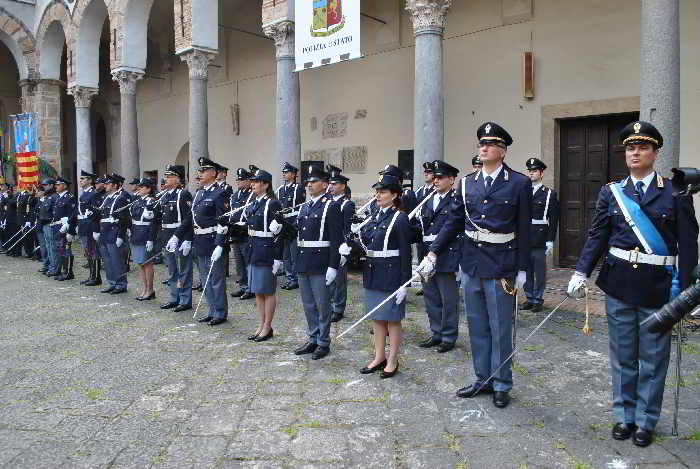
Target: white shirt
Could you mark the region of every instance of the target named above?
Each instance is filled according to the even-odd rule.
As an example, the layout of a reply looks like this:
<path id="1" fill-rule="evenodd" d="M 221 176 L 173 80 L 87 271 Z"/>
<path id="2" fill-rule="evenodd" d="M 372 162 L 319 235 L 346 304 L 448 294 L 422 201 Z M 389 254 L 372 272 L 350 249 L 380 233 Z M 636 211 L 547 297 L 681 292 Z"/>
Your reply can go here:
<path id="1" fill-rule="evenodd" d="M 486 172 L 486 170 L 482 168 L 482 175 L 483 173 L 485 187 L 489 187 L 488 186 L 486 179 L 489 175 L 492 179 L 491 185 L 492 184 L 493 184 L 497 178 L 502 169 L 503 165 L 500 165 L 494 172 L 490 174 Z"/>
<path id="2" fill-rule="evenodd" d="M 543 184 L 540 181 L 539 183 L 533 185 L 533 196 L 537 191 Z"/>
<path id="3" fill-rule="evenodd" d="M 645 194 L 646 191 L 650 185 L 655 175 L 655 171 L 652 171 L 651 173 L 642 179 L 637 179 L 633 176 L 629 175 L 636 190 L 636 186 L 638 181 L 642 181 L 643 185 L 642 190 L 642 194 Z"/>
<path id="4" fill-rule="evenodd" d="M 433 211 L 436 211 L 442 199 L 445 197 L 446 193 L 444 194 L 436 193 L 433 198 Z"/>
<path id="5" fill-rule="evenodd" d="M 337 201 L 344 197 L 344 196 L 342 193 L 341 195 L 333 196 L 333 200 L 336 201 Z"/>
<path id="6" fill-rule="evenodd" d="M 325 194 L 321 193 L 323 194 L 321 194 L 317 196 L 312 198 L 311 201 L 310 206 L 315 204 L 318 200 L 324 196 Z"/>

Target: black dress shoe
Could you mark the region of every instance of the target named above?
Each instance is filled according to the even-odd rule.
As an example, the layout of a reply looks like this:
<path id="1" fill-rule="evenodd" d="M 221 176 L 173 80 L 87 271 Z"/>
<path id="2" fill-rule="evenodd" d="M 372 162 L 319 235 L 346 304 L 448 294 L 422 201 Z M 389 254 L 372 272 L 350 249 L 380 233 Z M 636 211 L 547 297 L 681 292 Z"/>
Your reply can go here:
<path id="1" fill-rule="evenodd" d="M 531 309 L 532 312 L 538 312 L 542 311 L 543 307 L 541 304 L 534 304 Z"/>
<path id="2" fill-rule="evenodd" d="M 530 310 L 533 308 L 534 304 L 528 301 L 519 306 L 519 309 L 523 311 Z"/>
<path id="3" fill-rule="evenodd" d="M 487 385 L 480 389 L 481 384 L 477 382 L 468 386 L 459 389 L 456 393 L 457 396 L 463 398 L 472 398 L 480 394 L 489 394 L 494 392 L 492 387 Z"/>
<path id="4" fill-rule="evenodd" d="M 193 292 L 194 291 L 198 291 L 201 292 L 203 288 L 201 283 L 196 286 L 192 287 Z"/>
<path id="5" fill-rule="evenodd" d="M 259 335 L 254 339 L 252 340 L 255 342 L 262 342 L 267 340 L 273 338 L 273 331 L 271 328 L 270 330 L 265 336 L 261 336 Z"/>
<path id="6" fill-rule="evenodd" d="M 418 343 L 419 347 L 424 348 L 430 348 L 434 346 L 439 345 L 441 344 L 441 340 L 432 337 L 428 339 L 427 339 Z"/>
<path id="7" fill-rule="evenodd" d="M 42 268 L 37 271 L 40 273 L 46 273 L 47 271 L 47 269 L 46 268 Z"/>
<path id="8" fill-rule="evenodd" d="M 442 342 L 437 349 L 438 354 L 439 353 L 445 353 L 454 349 L 455 344 L 453 343 L 446 342 Z"/>
<path id="9" fill-rule="evenodd" d="M 318 346 L 315 351 L 314 351 L 312 356 L 312 360 L 317 360 L 322 358 L 326 356 L 330 353 L 330 348 L 325 346 Z"/>
<path id="10" fill-rule="evenodd" d="M 168 280 L 165 280 L 161 282 L 161 284 L 166 285 L 168 284 Z"/>
<path id="11" fill-rule="evenodd" d="M 280 286 L 281 289 L 286 290 L 287 290 L 290 284 L 288 282 Z"/>
<path id="12" fill-rule="evenodd" d="M 141 296 L 140 299 L 142 301 L 155 299 L 156 298 L 155 291 L 153 291 L 150 295 L 146 296 Z"/>
<path id="13" fill-rule="evenodd" d="M 338 322 L 344 318 L 344 314 L 341 312 L 337 312 L 339 313 L 333 313 L 331 317 L 331 322 L 333 323 Z"/>
<path id="14" fill-rule="evenodd" d="M 503 408 L 507 407 L 510 401 L 510 397 L 508 391 L 496 391 L 493 396 L 493 401 L 494 405 L 498 408 Z"/>
<path id="15" fill-rule="evenodd" d="M 160 307 L 162 309 L 170 309 L 174 308 L 178 306 L 178 303 L 176 302 L 167 302 L 169 303 L 161 304 Z"/>
<path id="16" fill-rule="evenodd" d="M 308 342 L 294 350 L 294 354 L 296 355 L 300 355 L 312 353 L 318 348 L 317 344 L 309 342 Z"/>
<path id="17" fill-rule="evenodd" d="M 127 290 L 126 288 L 115 288 L 109 293 L 113 295 L 124 293 L 128 291 Z"/>
<path id="18" fill-rule="evenodd" d="M 241 295 L 239 299 L 242 300 L 246 300 L 250 299 L 255 298 L 255 294 L 254 294 L 250 292 L 246 292 L 242 295 Z"/>
<path id="19" fill-rule="evenodd" d="M 228 320 L 225 318 L 217 317 L 219 318 L 214 318 L 209 321 L 209 325 L 211 326 L 215 326 L 226 322 Z"/>
<path id="20" fill-rule="evenodd" d="M 243 289 L 239 289 L 238 291 L 234 292 L 231 293 L 230 296 L 236 298 L 242 296 L 245 292 L 245 290 Z"/>
<path id="21" fill-rule="evenodd" d="M 393 377 L 398 371 L 399 367 L 399 363 L 397 361 L 396 367 L 393 371 L 389 372 L 387 372 L 384 370 L 381 371 L 380 375 L 380 379 L 385 379 Z"/>
<path id="22" fill-rule="evenodd" d="M 638 428 L 633 435 L 633 441 L 634 445 L 641 447 L 645 447 L 650 445 L 653 440 L 653 432 L 640 428 Z"/>
<path id="23" fill-rule="evenodd" d="M 298 283 L 290 283 L 286 289 L 288 290 L 292 290 L 300 288 Z"/>
<path id="24" fill-rule="evenodd" d="M 101 290 L 101 293 L 111 293 L 115 288 L 112 286 L 106 288 Z"/>
<path id="25" fill-rule="evenodd" d="M 637 429 L 636 425 L 632 424 L 618 423 L 613 426 L 612 431 L 612 435 L 613 439 L 618 440 L 626 440 L 631 437 L 633 432 Z"/>
<path id="26" fill-rule="evenodd" d="M 372 367 L 363 367 L 360 371 L 361 374 L 371 374 L 375 372 L 380 369 L 382 369 L 387 366 L 387 361 L 386 359 L 384 360 L 378 364 Z"/>
<path id="27" fill-rule="evenodd" d="M 213 318 L 214 317 L 208 316 L 201 318 L 197 320 L 197 322 L 202 323 L 206 323 L 210 322 Z"/>
<path id="28" fill-rule="evenodd" d="M 421 289 L 416 292 L 416 296 L 423 296 L 424 292 L 423 294 L 423 289 Z"/>
<path id="29" fill-rule="evenodd" d="M 173 311 L 175 312 L 179 312 L 193 309 L 191 304 L 186 304 L 188 305 L 179 305 L 175 307 Z"/>

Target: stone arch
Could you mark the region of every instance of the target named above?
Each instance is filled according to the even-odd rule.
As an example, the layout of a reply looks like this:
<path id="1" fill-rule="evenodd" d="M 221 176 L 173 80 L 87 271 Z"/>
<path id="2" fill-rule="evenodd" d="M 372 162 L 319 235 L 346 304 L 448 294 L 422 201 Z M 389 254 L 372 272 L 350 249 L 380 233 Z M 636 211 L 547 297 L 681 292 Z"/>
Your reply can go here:
<path id="1" fill-rule="evenodd" d="M 145 70 L 147 63 L 147 35 L 150 13 L 154 0 L 128 0 L 123 2 L 120 14 L 121 19 L 119 41 L 117 45 L 117 50 L 113 53 L 116 58 L 114 65 L 131 69 Z"/>
<path id="2" fill-rule="evenodd" d="M 185 166 L 185 176 L 189 175 L 190 144 L 189 140 L 182 145 L 182 146 L 178 152 L 177 156 L 175 160 L 175 164 Z"/>
<path id="3" fill-rule="evenodd" d="M 72 34 L 73 29 L 70 15 L 65 5 L 61 2 L 54 2 L 44 10 L 37 32 L 37 53 L 39 61 L 38 71 L 41 78 L 59 80 L 61 75 L 61 62 L 64 44 L 68 49 L 68 55 L 67 74 L 70 80 L 73 67 L 73 60 L 71 52 Z"/>
<path id="4" fill-rule="evenodd" d="M 70 80 L 70 86 L 77 85 L 93 88 L 99 88 L 99 54 L 100 41 L 105 21 L 109 16 L 109 11 L 104 0 L 85 0 L 77 5 L 74 11 L 75 35 L 75 60 L 74 73 Z"/>
<path id="5" fill-rule="evenodd" d="M 36 78 L 36 54 L 35 39 L 30 30 L 24 23 L 6 10 L 0 6 L 0 39 L 8 48 L 14 57 L 18 67 L 21 80 Z"/>

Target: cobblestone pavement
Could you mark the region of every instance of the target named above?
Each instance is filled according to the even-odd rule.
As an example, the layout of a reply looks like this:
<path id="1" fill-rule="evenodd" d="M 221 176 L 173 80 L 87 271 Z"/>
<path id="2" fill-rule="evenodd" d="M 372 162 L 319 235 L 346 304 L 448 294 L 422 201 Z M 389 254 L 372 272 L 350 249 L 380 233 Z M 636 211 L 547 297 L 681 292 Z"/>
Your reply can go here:
<path id="1" fill-rule="evenodd" d="M 700 447 L 700 338 L 692 333 L 684 347 L 679 438 L 671 436 L 674 372 L 671 365 L 657 443 L 645 449 L 612 439 L 606 328 L 602 317 L 595 318 L 593 337 L 581 335 L 582 314 L 569 311 L 556 314 L 516 357 L 513 402 L 506 410 L 496 409 L 487 395 L 473 399 L 456 399 L 455 390 L 474 380 L 464 319 L 457 348 L 445 355 L 416 347 L 428 330 L 421 298 L 409 295 L 400 373 L 392 380 L 357 373 L 370 359 L 370 338 L 366 324 L 332 345 L 332 354 L 319 362 L 294 356 L 290 351 L 305 340 L 305 325 L 298 292 L 280 291 L 274 339 L 258 345 L 245 340 L 257 324 L 253 301 L 230 300 L 228 323 L 217 327 L 202 326 L 191 319 L 192 312 L 175 313 L 157 308 L 166 293 L 160 288 L 156 302 L 136 302 L 137 273 L 130 273 L 129 294 L 113 296 L 77 284 L 88 272 L 77 266 L 75 281 L 57 282 L 36 273 L 37 262 L 0 257 L 0 296 L 3 300 L 0 336 L 0 466 L 5 468 L 80 467 L 142 468 L 191 467 L 336 467 L 571 468 L 698 467 Z M 359 278 L 351 280 L 347 318 L 332 328 L 334 336 L 363 314 Z M 546 314 L 522 313 L 518 333 L 521 340 Z M 164 268 L 158 265 L 156 283 L 160 287 Z"/>

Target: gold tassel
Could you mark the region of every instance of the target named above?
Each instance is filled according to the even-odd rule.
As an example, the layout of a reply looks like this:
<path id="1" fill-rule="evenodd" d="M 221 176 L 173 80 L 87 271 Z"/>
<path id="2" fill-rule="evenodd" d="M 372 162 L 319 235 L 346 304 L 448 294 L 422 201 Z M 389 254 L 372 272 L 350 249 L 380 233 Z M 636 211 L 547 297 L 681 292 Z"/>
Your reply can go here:
<path id="1" fill-rule="evenodd" d="M 585 322 L 582 331 L 584 335 L 588 336 L 592 335 L 593 329 L 589 323 L 590 319 L 589 302 L 589 297 L 588 299 L 589 292 L 588 287 L 585 287 Z"/>

